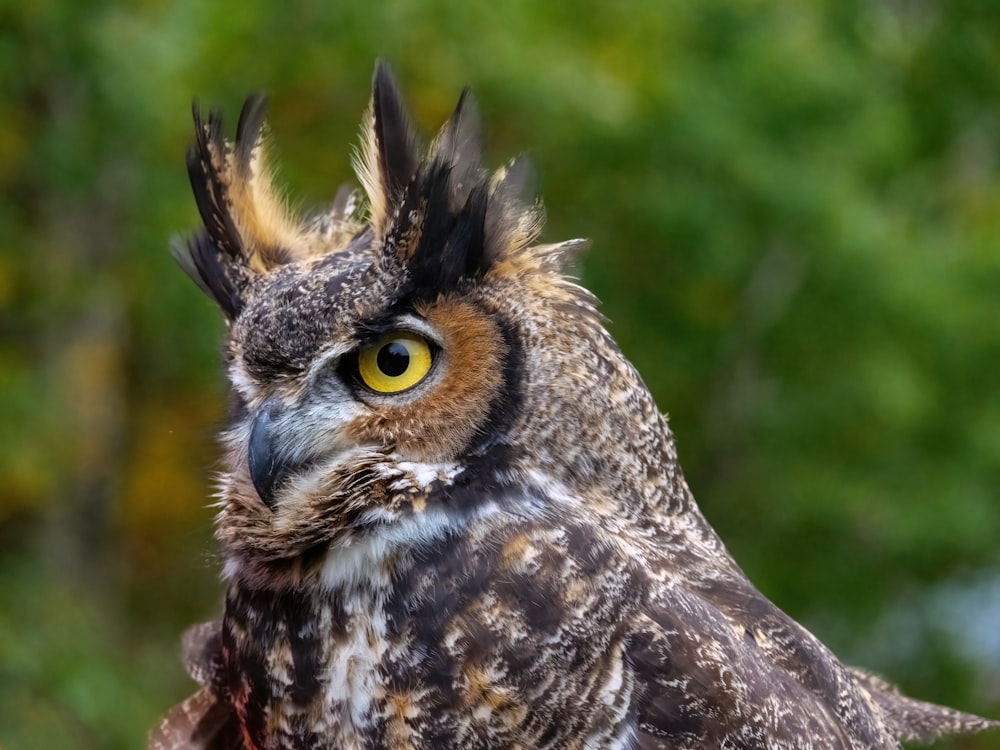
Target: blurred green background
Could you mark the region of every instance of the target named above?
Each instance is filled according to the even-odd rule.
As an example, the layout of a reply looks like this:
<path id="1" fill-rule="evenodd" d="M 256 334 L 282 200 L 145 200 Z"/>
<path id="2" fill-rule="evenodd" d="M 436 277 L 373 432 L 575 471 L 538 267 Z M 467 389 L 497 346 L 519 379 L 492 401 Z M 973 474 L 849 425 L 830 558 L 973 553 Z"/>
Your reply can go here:
<path id="1" fill-rule="evenodd" d="M 237 3 L 38 0 L 0 5 L 0 602 L 0 745 L 4 748 L 141 748 L 147 728 L 192 688 L 178 660 L 178 638 L 186 624 L 215 615 L 221 597 L 209 509 L 216 429 L 224 415 L 220 315 L 171 262 L 167 240 L 199 223 L 184 169 L 192 96 L 224 110 L 233 128 L 244 95 L 261 89 L 272 93 L 271 122 L 290 196 L 304 206 L 322 204 L 345 180 L 375 56 L 387 56 L 426 135 L 444 121 L 466 83 L 480 98 L 491 165 L 524 151 L 533 155 L 549 216 L 547 239 L 594 238 L 581 266 L 583 281 L 601 297 L 613 331 L 671 417 L 689 480 L 706 514 L 761 589 L 849 660 L 883 672 L 915 694 L 1000 718 L 1000 4 L 990 0 L 704 0 L 697 2 L 385 2 Z M 940 747 L 1000 748 L 997 734 Z"/>

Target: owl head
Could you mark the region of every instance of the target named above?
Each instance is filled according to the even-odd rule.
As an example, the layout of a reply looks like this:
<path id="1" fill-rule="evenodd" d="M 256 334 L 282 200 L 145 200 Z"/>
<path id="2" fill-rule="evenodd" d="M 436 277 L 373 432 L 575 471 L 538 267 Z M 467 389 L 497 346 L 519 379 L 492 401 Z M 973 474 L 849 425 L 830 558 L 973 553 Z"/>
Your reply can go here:
<path id="1" fill-rule="evenodd" d="M 229 575 L 305 576 L 310 551 L 350 542 L 365 530 L 433 516 L 442 524 L 499 505 L 517 508 L 562 495 L 593 504 L 612 521 L 642 516 L 645 505 L 663 508 L 686 499 L 666 425 L 647 390 L 604 328 L 590 295 L 565 275 L 565 265 L 585 243 L 539 244 L 543 211 L 528 191 L 531 171 L 521 159 L 490 174 L 481 164 L 480 126 L 473 98 L 463 92 L 453 113 L 426 150 L 418 142 L 388 68 L 378 64 L 355 165 L 364 199 L 343 188 L 327 211 L 308 217 L 294 216 L 274 189 L 266 155 L 262 97 L 246 102 L 232 142 L 227 141 L 219 115 L 204 120 L 195 106 L 196 141 L 188 153 L 188 169 L 204 226 L 176 255 L 189 276 L 220 306 L 228 323 L 227 364 L 236 408 L 224 439 L 227 456 L 221 477 L 219 535 L 231 561 Z"/>

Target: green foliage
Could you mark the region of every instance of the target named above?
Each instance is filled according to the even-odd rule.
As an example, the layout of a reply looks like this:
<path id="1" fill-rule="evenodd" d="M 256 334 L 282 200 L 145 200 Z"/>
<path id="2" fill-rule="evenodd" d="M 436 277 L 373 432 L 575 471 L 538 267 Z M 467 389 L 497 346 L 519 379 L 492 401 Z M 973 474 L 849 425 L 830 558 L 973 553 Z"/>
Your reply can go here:
<path id="1" fill-rule="evenodd" d="M 0 747 L 135 747 L 161 710 L 189 689 L 176 655 L 183 626 L 214 614 L 220 598 L 208 529 L 212 434 L 225 409 L 218 361 L 221 317 L 169 260 L 167 239 L 198 224 L 183 168 L 192 95 L 223 109 L 233 125 L 243 96 L 260 89 L 273 93 L 273 131 L 295 202 L 319 205 L 350 177 L 349 159 L 375 56 L 393 62 L 416 118 L 429 132 L 446 118 L 463 84 L 473 85 L 482 105 L 491 164 L 527 149 L 534 155 L 550 217 L 547 238 L 593 237 L 580 272 L 602 299 L 614 333 L 671 417 L 688 477 L 706 513 L 761 589 L 847 656 L 885 670 L 918 694 L 1000 716 L 1000 652 L 975 652 L 959 627 L 942 591 L 1000 575 L 1000 397 L 996 376 L 1000 355 L 1000 6 L 980 0 L 901 2 L 893 0 L 706 0 L 696 3 L 472 3 L 455 0 L 303 3 L 93 2 L 46 1 L 0 8 L 0 436 L 4 499 L 0 505 Z M 998 737 L 984 737 L 962 747 L 1000 747 Z"/>

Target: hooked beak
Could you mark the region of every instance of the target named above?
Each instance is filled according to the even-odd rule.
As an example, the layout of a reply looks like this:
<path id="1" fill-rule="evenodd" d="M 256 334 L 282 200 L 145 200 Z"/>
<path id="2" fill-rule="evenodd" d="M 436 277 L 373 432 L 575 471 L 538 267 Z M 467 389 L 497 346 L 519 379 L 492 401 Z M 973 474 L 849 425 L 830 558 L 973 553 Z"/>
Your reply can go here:
<path id="1" fill-rule="evenodd" d="M 283 457 L 275 445 L 274 424 L 278 409 L 275 403 L 267 401 L 254 418 L 249 441 L 248 462 L 250 475 L 254 486 L 261 499 L 272 511 L 276 505 L 275 493 L 292 471 L 293 465 Z"/>

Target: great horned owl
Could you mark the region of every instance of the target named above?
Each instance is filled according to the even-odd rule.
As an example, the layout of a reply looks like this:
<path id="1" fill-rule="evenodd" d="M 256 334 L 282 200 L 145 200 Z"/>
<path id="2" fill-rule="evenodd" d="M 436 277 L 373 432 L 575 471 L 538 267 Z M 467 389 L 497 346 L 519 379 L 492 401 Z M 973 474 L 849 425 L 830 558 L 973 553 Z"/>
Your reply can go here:
<path id="1" fill-rule="evenodd" d="M 364 214 L 343 191 L 328 211 L 307 219 L 290 216 L 271 184 L 263 143 L 263 99 L 249 99 L 230 144 L 219 117 L 195 115 L 196 141 L 188 155 L 188 169 L 205 228 L 178 255 L 187 273 L 221 308 L 229 323 L 227 362 L 235 406 L 225 445 L 217 526 L 228 590 L 223 619 L 188 631 L 185 660 L 202 689 L 169 714 L 151 738 L 150 748 L 700 748 L 870 749 L 997 725 L 986 720 L 905 697 L 876 676 L 848 667 L 752 586 L 698 510 L 679 466 L 673 436 L 645 386 L 603 326 L 592 296 L 564 276 L 564 267 L 584 243 L 539 244 L 541 209 L 526 192 L 528 169 L 517 161 L 490 175 L 481 167 L 479 119 L 467 92 L 425 154 L 419 148 L 391 75 L 378 65 L 356 166 L 367 200 Z"/>

